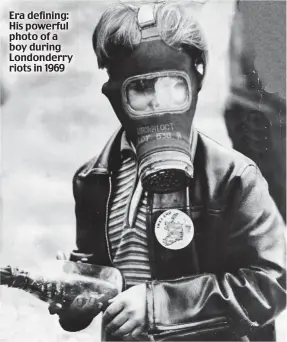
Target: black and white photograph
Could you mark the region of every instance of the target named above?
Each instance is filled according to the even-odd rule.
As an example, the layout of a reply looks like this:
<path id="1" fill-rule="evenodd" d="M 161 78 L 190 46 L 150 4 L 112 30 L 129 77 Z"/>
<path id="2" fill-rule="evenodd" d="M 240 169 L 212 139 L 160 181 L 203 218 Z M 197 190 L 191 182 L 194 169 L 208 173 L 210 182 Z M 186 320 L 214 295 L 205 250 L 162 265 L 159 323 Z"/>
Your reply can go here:
<path id="1" fill-rule="evenodd" d="M 64 0 L 0 0 L 0 308 L 0 342 L 189 341 L 287 341 L 286 281 L 286 0 Z"/>

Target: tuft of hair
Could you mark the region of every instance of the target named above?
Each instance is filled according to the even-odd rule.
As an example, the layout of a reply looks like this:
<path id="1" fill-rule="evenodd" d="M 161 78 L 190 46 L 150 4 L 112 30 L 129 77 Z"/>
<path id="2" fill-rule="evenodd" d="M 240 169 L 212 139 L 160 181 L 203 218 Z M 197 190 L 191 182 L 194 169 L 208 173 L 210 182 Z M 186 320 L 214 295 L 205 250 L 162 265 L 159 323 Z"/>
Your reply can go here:
<path id="1" fill-rule="evenodd" d="M 101 17 L 95 29 L 93 36 L 93 45 L 98 61 L 99 68 L 108 68 L 111 60 L 118 58 L 121 53 L 133 50 L 141 41 L 141 32 L 138 26 L 137 17 L 140 6 L 133 4 L 119 3 L 106 10 Z M 179 2 L 161 3 L 156 11 L 156 19 L 157 25 L 161 39 L 167 44 L 175 48 L 180 49 L 184 46 L 188 48 L 195 48 L 203 52 L 205 56 L 207 52 L 206 43 L 202 31 L 196 19 L 196 12 L 192 13 L 187 8 L 186 4 L 180 4 Z"/>

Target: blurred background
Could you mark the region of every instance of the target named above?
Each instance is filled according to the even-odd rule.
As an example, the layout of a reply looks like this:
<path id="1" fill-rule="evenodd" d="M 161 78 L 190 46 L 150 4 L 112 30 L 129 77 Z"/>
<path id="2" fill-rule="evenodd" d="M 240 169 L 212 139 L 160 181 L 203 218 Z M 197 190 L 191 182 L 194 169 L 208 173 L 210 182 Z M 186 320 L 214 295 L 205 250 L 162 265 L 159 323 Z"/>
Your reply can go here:
<path id="1" fill-rule="evenodd" d="M 113 1 L 96 1 L 68 0 L 46 1 L 0 0 L 1 70 L 0 80 L 1 94 L 1 198 L 0 255 L 1 265 L 9 264 L 29 269 L 43 261 L 53 260 L 59 249 L 67 253 L 74 248 L 75 230 L 74 207 L 71 182 L 74 173 L 77 168 L 100 151 L 109 137 L 119 124 L 108 101 L 101 93 L 101 87 L 107 78 L 105 72 L 98 70 L 91 42 L 92 32 L 101 14 Z M 235 148 L 256 161 L 269 183 L 270 191 L 285 218 L 286 160 L 285 134 L 286 120 L 286 61 L 286 1 L 262 1 L 210 0 L 198 2 L 197 11 L 209 47 L 209 65 L 206 78 L 199 100 L 195 123 L 198 128 L 223 145 Z M 45 10 L 45 11 L 70 12 L 69 29 L 58 34 L 64 53 L 75 55 L 72 62 L 63 73 L 8 73 L 8 54 L 9 14 L 10 10 L 24 12 Z M 19 341 L 46 342 L 99 341 L 99 319 L 95 320 L 86 330 L 76 333 L 65 332 L 58 325 L 57 318 L 48 314 L 47 305 L 20 291 L 0 287 L 0 341 L 14 342 Z M 285 341 L 285 328 L 286 314 L 284 312 L 277 320 L 278 341 Z M 193 10 L 189 5 L 194 1 L 184 0 L 187 10 Z"/>

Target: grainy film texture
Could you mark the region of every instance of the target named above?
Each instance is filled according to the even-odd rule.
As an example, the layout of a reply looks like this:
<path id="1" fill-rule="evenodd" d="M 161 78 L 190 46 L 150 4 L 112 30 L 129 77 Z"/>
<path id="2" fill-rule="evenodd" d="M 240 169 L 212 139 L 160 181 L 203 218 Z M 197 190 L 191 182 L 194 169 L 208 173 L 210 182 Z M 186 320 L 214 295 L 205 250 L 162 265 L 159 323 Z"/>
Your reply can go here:
<path id="1" fill-rule="evenodd" d="M 0 266 L 9 264 L 28 269 L 36 267 L 42 262 L 54 259 L 59 250 L 69 253 L 75 246 L 75 226 L 72 178 L 77 168 L 92 157 L 98 154 L 119 124 L 108 101 L 100 90 L 107 77 L 106 73 L 98 68 L 92 45 L 92 34 L 96 24 L 104 10 L 116 1 L 88 1 L 82 0 L 52 1 L 2 0 L 0 5 L 1 63 L 0 85 L 1 89 L 1 179 Z M 200 22 L 207 40 L 209 59 L 206 77 L 200 94 L 194 123 L 196 127 L 223 145 L 234 148 L 246 155 L 257 163 L 268 182 L 270 192 L 284 218 L 285 214 L 286 197 L 286 86 L 286 5 L 285 1 L 258 1 L 209 0 L 197 2 Z M 58 323 L 57 317 L 49 315 L 46 304 L 19 290 L 0 287 L 0 341 L 64 342 L 77 342 L 100 341 L 100 320 L 96 318 L 89 327 L 81 332 L 71 333 L 62 330 Z M 277 341 L 284 342 L 286 335 L 286 312 L 277 319 Z M 55 24 L 51 29 L 41 25 L 46 23 Z M 45 18 L 43 13 L 51 13 L 51 18 Z"/>

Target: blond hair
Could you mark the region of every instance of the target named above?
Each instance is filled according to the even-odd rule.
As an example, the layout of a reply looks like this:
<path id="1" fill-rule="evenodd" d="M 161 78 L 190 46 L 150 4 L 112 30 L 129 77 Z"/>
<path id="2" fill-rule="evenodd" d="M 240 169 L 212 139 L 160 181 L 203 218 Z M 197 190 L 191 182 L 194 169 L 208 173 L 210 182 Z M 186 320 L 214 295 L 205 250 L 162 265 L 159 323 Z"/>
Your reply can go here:
<path id="1" fill-rule="evenodd" d="M 125 4 L 121 3 L 112 6 L 104 12 L 100 20 L 95 29 L 93 36 L 93 45 L 98 61 L 99 68 L 108 68 L 112 59 L 116 59 L 119 55 L 119 51 L 129 51 L 135 49 L 137 45 L 141 42 L 141 32 L 137 23 L 137 16 L 140 5 Z M 194 48 L 204 53 L 205 58 L 207 52 L 204 38 L 198 23 L 193 15 L 181 3 L 164 3 L 159 6 L 156 15 L 157 25 L 161 39 L 167 44 L 175 48 L 182 49 L 183 47 Z"/>

